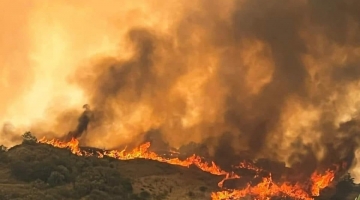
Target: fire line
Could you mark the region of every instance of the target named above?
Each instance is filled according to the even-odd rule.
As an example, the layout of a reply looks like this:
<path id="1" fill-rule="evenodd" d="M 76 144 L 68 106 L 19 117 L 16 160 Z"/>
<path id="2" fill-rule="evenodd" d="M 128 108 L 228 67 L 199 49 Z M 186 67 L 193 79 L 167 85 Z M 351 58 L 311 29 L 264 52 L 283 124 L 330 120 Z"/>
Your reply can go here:
<path id="1" fill-rule="evenodd" d="M 74 154 L 78 156 L 96 156 L 99 158 L 106 156 L 121 160 L 128 160 L 140 158 L 153 160 L 179 166 L 190 167 L 190 165 L 194 165 L 203 171 L 216 175 L 221 175 L 225 177 L 217 184 L 223 191 L 212 192 L 211 196 L 212 200 L 223 200 L 236 199 L 250 195 L 257 200 L 267 200 L 274 196 L 286 196 L 301 200 L 312 200 L 314 196 L 319 196 L 321 190 L 328 186 L 334 178 L 335 174 L 335 170 L 328 170 L 323 174 L 316 172 L 314 172 L 310 178 L 311 188 L 309 193 L 305 188 L 307 187 L 299 183 L 293 184 L 287 182 L 280 184 L 274 183 L 270 173 L 270 177 L 263 178 L 262 182 L 254 186 L 247 185 L 246 189 L 235 189 L 231 190 L 222 188 L 225 180 L 239 178 L 241 177 L 233 172 L 227 172 L 223 170 L 213 162 L 209 163 L 202 160 L 199 156 L 193 155 L 183 160 L 176 158 L 165 158 L 160 156 L 154 152 L 149 151 L 150 143 L 147 142 L 132 150 L 127 152 L 124 150 L 110 150 L 102 152 L 97 152 L 97 155 L 83 150 L 79 147 L 79 141 L 73 138 L 70 142 L 64 142 L 54 139 L 48 141 L 45 137 L 37 141 L 39 143 L 52 145 L 57 148 L 68 148 Z M 255 166 L 252 166 L 242 163 L 237 167 L 244 168 L 254 169 Z M 261 169 L 257 169 L 254 171 L 261 171 Z"/>

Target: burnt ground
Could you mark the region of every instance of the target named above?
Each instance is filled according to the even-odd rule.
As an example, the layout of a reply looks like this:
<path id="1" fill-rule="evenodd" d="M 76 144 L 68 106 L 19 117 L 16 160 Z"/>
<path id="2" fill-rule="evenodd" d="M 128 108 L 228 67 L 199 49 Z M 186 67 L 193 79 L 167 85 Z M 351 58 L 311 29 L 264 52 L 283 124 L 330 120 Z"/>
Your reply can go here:
<path id="1" fill-rule="evenodd" d="M 106 157 L 102 159 L 91 157 L 82 157 L 76 156 L 66 149 L 59 149 L 48 145 L 40 144 L 22 144 L 5 151 L 0 151 L 0 200 L 8 200 L 68 199 L 81 199 L 88 200 L 95 199 L 138 200 L 142 199 L 167 200 L 209 200 L 212 191 L 218 191 L 217 183 L 223 178 L 202 171 L 194 167 L 187 168 L 154 161 L 141 159 L 122 161 Z M 343 200 L 348 199 L 354 200 L 356 195 L 360 193 L 357 186 L 346 182 L 335 189 L 326 189 L 321 198 L 316 198 L 323 200 L 329 199 L 336 200 Z M 340 191 L 344 193 L 340 195 L 334 195 Z"/>

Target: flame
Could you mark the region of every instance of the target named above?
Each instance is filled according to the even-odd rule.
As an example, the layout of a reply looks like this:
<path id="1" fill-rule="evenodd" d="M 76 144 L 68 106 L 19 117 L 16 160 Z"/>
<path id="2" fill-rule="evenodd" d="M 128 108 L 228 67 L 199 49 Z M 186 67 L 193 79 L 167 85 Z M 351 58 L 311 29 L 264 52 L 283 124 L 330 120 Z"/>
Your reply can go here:
<path id="1" fill-rule="evenodd" d="M 311 196 L 304 188 L 304 186 L 298 183 L 294 184 L 287 183 L 277 184 L 273 182 L 271 177 L 267 178 L 263 178 L 262 182 L 252 187 L 248 184 L 247 188 L 240 190 L 228 190 L 212 193 L 212 199 L 217 200 L 236 199 L 242 197 L 248 196 L 252 196 L 258 200 L 266 200 L 273 196 L 280 196 L 278 197 L 284 196 L 291 197 L 295 199 L 308 200 L 313 200 L 312 196 L 319 196 L 319 191 L 329 185 L 331 181 L 328 182 L 323 180 L 328 180 L 327 177 L 332 177 L 331 180 L 333 179 L 334 173 L 331 174 L 330 171 L 324 176 L 317 174 L 318 179 L 311 179 L 312 185 Z"/>
<path id="2" fill-rule="evenodd" d="M 334 172 L 330 170 L 327 170 L 325 174 L 323 175 L 316 173 L 316 172 L 312 174 L 311 179 L 313 182 L 312 186 L 311 191 L 314 196 L 319 196 L 320 194 L 320 190 L 325 188 L 326 187 L 333 181 L 334 177 Z"/>
<path id="3" fill-rule="evenodd" d="M 241 162 L 238 166 L 234 166 L 234 168 L 243 169 L 249 169 L 254 171 L 258 173 L 264 170 L 262 170 L 262 169 L 258 167 L 251 163 L 244 161 L 245 162 Z"/>
<path id="4" fill-rule="evenodd" d="M 181 160 L 177 158 L 173 158 L 169 159 L 161 157 L 155 153 L 147 150 L 150 146 L 149 141 L 132 150 L 127 152 L 126 149 L 122 150 L 113 150 L 101 152 L 97 152 L 97 156 L 101 158 L 104 156 L 106 156 L 121 160 L 127 160 L 141 158 L 145 159 L 149 159 L 174 165 L 177 165 L 185 167 L 189 167 L 192 165 L 194 165 L 206 172 L 216 175 L 227 175 L 228 173 L 220 169 L 214 162 L 208 163 L 202 161 L 201 157 L 194 155 L 184 160 Z M 54 139 L 48 140 L 44 137 L 37 142 L 41 143 L 48 144 L 58 148 L 69 148 L 73 154 L 80 156 L 96 156 L 88 152 L 84 151 L 79 148 L 79 140 L 73 139 L 69 142 L 64 142 Z"/>
<path id="5" fill-rule="evenodd" d="M 245 189 L 241 190 L 223 191 L 215 193 L 212 193 L 212 200 L 223 200 L 232 198 L 234 199 L 247 196 L 254 196 L 254 198 L 264 200 L 268 199 L 272 196 L 287 196 L 292 197 L 297 199 L 310 200 L 312 199 L 301 187 L 299 184 L 292 185 L 285 183 L 281 185 L 277 185 L 272 181 L 271 177 L 269 178 L 263 178 L 263 181 L 257 185 L 252 188 L 249 184 Z"/>
<path id="6" fill-rule="evenodd" d="M 279 184 L 275 183 L 269 173 L 269 177 L 264 177 L 260 183 L 252 187 L 249 183 L 245 189 L 228 189 L 221 191 L 212 193 L 211 196 L 212 200 L 218 200 L 237 199 L 243 197 L 250 196 L 257 200 L 267 200 L 274 196 L 279 196 L 277 197 L 285 196 L 303 200 L 312 200 L 314 196 L 319 196 L 321 190 L 328 186 L 333 180 L 335 176 L 335 170 L 327 170 L 324 175 L 318 172 L 313 173 L 310 179 L 311 191 L 307 191 L 307 185 L 298 183 L 293 184 L 286 182 Z M 55 139 L 47 140 L 45 137 L 37 141 L 39 142 L 37 143 L 48 144 L 58 148 L 67 148 L 74 154 L 80 156 L 96 156 L 99 158 L 106 156 L 121 160 L 128 160 L 140 158 L 153 160 L 179 166 L 188 167 L 194 165 L 203 171 L 216 175 L 221 175 L 225 177 L 218 183 L 219 188 L 223 188 L 223 184 L 225 180 L 241 178 L 240 176 L 233 172 L 226 172 L 213 162 L 209 163 L 204 161 L 200 157 L 195 154 L 183 160 L 176 158 L 165 158 L 160 156 L 154 152 L 149 151 L 150 144 L 149 142 L 145 143 L 134 149 L 129 151 L 124 150 L 106 150 L 102 152 L 97 151 L 96 154 L 82 150 L 79 146 L 79 141 L 73 138 L 70 142 L 65 142 Z M 243 162 L 233 168 L 243 168 L 250 169 L 258 173 L 264 171 L 251 163 Z"/>

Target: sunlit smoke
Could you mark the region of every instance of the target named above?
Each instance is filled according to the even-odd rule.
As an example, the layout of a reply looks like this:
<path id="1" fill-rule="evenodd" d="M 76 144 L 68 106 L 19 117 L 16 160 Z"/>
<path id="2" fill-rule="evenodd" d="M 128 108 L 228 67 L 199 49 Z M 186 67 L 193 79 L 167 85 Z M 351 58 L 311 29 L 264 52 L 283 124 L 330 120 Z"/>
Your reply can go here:
<path id="1" fill-rule="evenodd" d="M 237 155 L 245 150 L 255 158 L 265 157 L 285 161 L 288 165 L 314 168 L 342 160 L 351 161 L 355 158 L 360 159 L 355 151 L 358 147 L 359 126 L 358 121 L 360 79 L 360 6 L 357 0 L 337 0 L 325 3 L 321 1 L 262 1 L 258 0 L 218 1 L 199 0 L 182 2 L 176 1 L 114 1 L 101 2 L 93 0 L 72 2 L 34 0 L 25 2 L 1 0 L 0 12 L 1 40 L 0 101 L 0 122 L 5 125 L 1 134 L 1 143 L 9 135 L 19 135 L 26 130 L 31 130 L 39 136 L 47 134 L 60 137 L 76 127 L 82 104 L 89 103 L 94 111 L 94 121 L 90 123 L 88 132 L 82 140 L 83 144 L 104 148 L 112 148 L 129 143 L 140 144 L 145 133 L 151 130 L 158 130 L 172 147 L 178 147 L 192 141 L 209 145 L 214 155 Z M 359 174 L 357 167 L 353 166 L 354 175 Z M 230 152 L 219 149 L 227 145 Z M 221 140 L 224 135 L 230 139 Z M 360 181 L 360 176 L 354 177 Z"/>

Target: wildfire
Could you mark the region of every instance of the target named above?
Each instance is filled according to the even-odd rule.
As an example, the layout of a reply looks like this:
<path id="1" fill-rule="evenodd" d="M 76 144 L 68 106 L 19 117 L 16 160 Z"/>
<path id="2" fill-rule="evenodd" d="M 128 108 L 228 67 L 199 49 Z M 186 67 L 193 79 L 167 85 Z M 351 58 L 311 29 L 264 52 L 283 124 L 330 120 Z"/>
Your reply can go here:
<path id="1" fill-rule="evenodd" d="M 238 189 L 232 190 L 227 189 L 223 191 L 213 192 L 211 196 L 212 200 L 220 200 L 237 199 L 243 197 L 250 196 L 257 200 L 268 200 L 270 197 L 275 196 L 281 197 L 282 196 L 292 197 L 296 199 L 307 200 L 313 200 L 312 196 L 319 196 L 321 190 L 328 186 L 334 178 L 335 174 L 335 171 L 329 170 L 322 174 L 315 172 L 313 173 L 310 180 L 311 186 L 310 192 L 307 192 L 307 187 L 298 183 L 292 184 L 287 182 L 280 184 L 274 183 L 270 173 L 268 177 L 262 179 L 262 182 L 252 187 L 249 183 L 245 189 L 237 190 Z M 174 165 L 186 167 L 193 165 L 206 172 L 216 175 L 222 175 L 224 176 L 223 180 L 218 183 L 219 188 L 223 188 L 224 181 L 230 179 L 237 179 L 241 177 L 233 172 L 227 172 L 223 170 L 213 162 L 209 163 L 202 160 L 199 156 L 193 155 L 183 160 L 176 158 L 165 158 L 160 156 L 154 152 L 149 151 L 150 143 L 148 142 L 130 151 L 122 150 L 113 150 L 100 152 L 96 152 L 96 154 L 90 153 L 83 150 L 79 147 L 79 140 L 73 139 L 69 142 L 64 142 L 54 139 L 48 140 L 44 137 L 38 141 L 39 143 L 48 144 L 58 148 L 69 148 L 73 154 L 80 156 L 96 156 L 100 158 L 106 156 L 121 160 L 127 160 L 139 158 L 149 159 Z M 245 168 L 254 169 L 257 173 L 262 170 L 248 163 L 241 163 L 234 168 Z"/>
<path id="2" fill-rule="evenodd" d="M 311 191 L 314 196 L 319 196 L 320 194 L 320 190 L 325 188 L 326 187 L 331 183 L 334 178 L 334 174 L 333 171 L 329 170 L 327 170 L 325 174 L 326 175 L 322 175 L 317 173 L 313 173 L 311 177 L 312 182 L 313 182 L 312 186 Z"/>
<path id="3" fill-rule="evenodd" d="M 312 200 L 308 193 L 304 190 L 302 186 L 298 183 L 293 185 L 289 183 L 285 183 L 278 185 L 272 181 L 271 177 L 267 178 L 263 178 L 262 182 L 252 187 L 248 184 L 247 188 L 240 190 L 230 190 L 217 192 L 212 194 L 212 199 L 215 200 L 238 199 L 237 198 L 248 196 L 252 196 L 256 199 L 261 200 L 267 200 L 271 198 L 269 197 L 275 196 L 279 196 L 279 197 L 283 196 L 292 197 L 296 199 L 308 200 Z"/>

